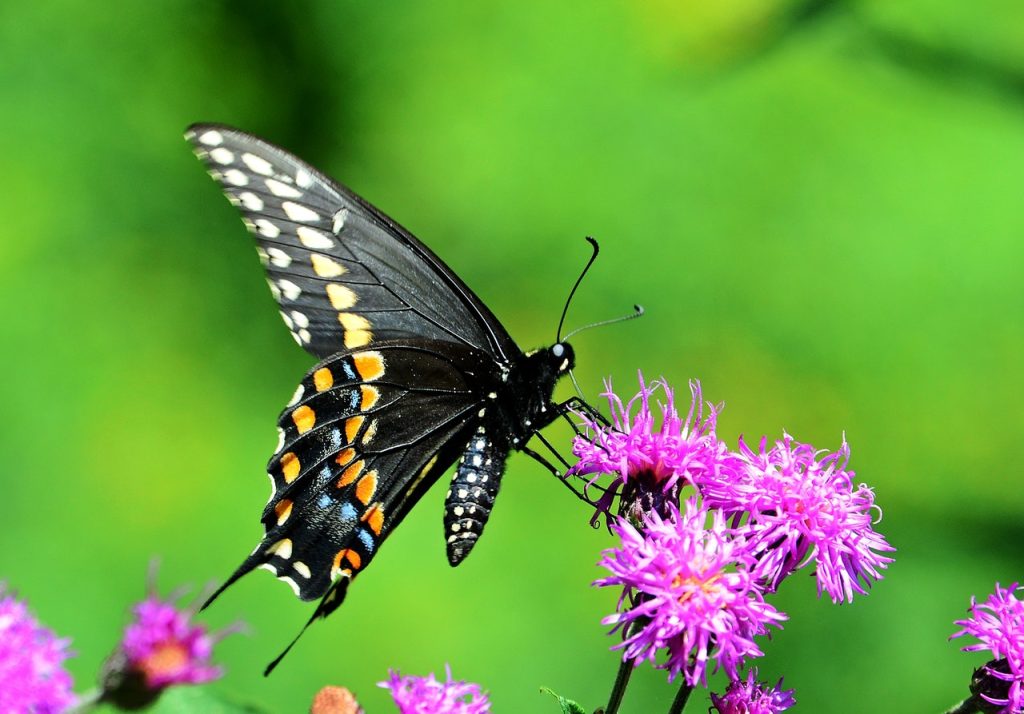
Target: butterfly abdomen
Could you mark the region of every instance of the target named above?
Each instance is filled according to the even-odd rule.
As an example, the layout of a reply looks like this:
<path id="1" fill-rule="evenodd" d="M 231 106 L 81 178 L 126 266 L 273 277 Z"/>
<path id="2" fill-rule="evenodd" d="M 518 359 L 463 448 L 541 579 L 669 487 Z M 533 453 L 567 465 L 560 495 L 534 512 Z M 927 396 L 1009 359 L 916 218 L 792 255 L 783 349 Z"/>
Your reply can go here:
<path id="1" fill-rule="evenodd" d="M 456 566 L 468 555 L 481 535 L 489 517 L 499 488 L 509 450 L 504 441 L 496 441 L 488 432 L 484 424 L 480 426 L 470 440 L 460 460 L 445 501 L 444 525 L 448 558 L 451 565 Z"/>

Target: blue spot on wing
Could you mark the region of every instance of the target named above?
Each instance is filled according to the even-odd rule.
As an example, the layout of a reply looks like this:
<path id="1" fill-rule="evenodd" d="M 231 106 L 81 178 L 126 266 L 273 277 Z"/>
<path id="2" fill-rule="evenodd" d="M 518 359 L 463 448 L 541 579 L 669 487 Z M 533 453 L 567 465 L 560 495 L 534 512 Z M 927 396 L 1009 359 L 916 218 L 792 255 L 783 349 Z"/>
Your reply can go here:
<path id="1" fill-rule="evenodd" d="M 365 548 L 368 554 L 372 554 L 375 546 L 373 537 L 369 532 L 364 529 L 358 529 L 357 536 Z"/>
<path id="2" fill-rule="evenodd" d="M 358 517 L 358 513 L 354 506 L 349 502 L 345 502 L 341 507 L 340 512 L 340 516 L 343 521 L 350 521 L 354 520 Z"/>
<path id="3" fill-rule="evenodd" d="M 326 494 L 322 494 L 319 498 L 317 504 L 319 508 L 324 509 L 331 505 L 332 501 L 331 497 Z"/>
<path id="4" fill-rule="evenodd" d="M 350 358 L 345 358 L 342 362 L 342 368 L 348 380 L 352 381 L 356 380 L 356 374 L 354 368 L 350 362 Z"/>

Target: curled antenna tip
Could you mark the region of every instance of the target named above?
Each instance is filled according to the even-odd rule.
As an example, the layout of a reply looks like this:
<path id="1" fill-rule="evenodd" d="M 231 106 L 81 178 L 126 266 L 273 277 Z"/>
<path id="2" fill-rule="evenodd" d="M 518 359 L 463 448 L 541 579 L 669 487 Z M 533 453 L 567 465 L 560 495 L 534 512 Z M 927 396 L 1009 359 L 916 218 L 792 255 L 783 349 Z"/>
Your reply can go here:
<path id="1" fill-rule="evenodd" d="M 561 341 L 561 333 L 565 318 L 570 304 L 576 291 L 590 268 L 596 259 L 599 252 L 599 245 L 595 238 L 586 235 L 585 239 L 592 245 L 592 253 L 572 288 L 564 306 L 558 325 L 556 333 L 556 343 Z"/>

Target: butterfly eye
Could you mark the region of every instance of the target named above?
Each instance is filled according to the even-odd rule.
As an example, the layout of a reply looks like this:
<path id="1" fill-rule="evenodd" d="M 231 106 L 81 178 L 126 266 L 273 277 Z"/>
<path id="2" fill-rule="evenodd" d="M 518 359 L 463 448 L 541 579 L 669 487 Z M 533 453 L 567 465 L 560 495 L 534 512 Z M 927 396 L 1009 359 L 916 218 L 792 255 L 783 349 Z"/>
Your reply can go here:
<path id="1" fill-rule="evenodd" d="M 551 348 L 552 354 L 556 357 L 562 357 L 565 352 L 564 346 L 560 343 L 555 345 Z"/>

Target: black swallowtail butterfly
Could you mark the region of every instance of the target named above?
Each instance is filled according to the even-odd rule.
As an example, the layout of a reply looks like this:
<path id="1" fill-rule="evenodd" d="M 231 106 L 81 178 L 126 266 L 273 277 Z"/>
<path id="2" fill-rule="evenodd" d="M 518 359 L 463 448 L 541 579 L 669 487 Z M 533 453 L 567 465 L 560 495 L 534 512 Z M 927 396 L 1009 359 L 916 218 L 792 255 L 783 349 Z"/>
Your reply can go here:
<path id="1" fill-rule="evenodd" d="M 449 563 L 457 566 L 476 545 L 490 514 L 511 449 L 529 451 L 527 441 L 565 410 L 551 401 L 555 384 L 573 365 L 573 349 L 565 342 L 524 354 L 485 304 L 429 248 L 379 210 L 295 156 L 252 135 L 220 125 L 200 124 L 188 128 L 186 137 L 252 233 L 283 319 L 297 343 L 321 361 L 305 376 L 278 421 L 280 442 L 268 465 L 273 491 L 261 518 L 266 532 L 260 544 L 214 595 L 259 566 L 291 585 L 302 601 L 322 598 L 310 621 L 329 614 L 340 605 L 353 578 L 367 567 L 385 539 L 442 473 L 459 460 L 443 511 Z"/>

